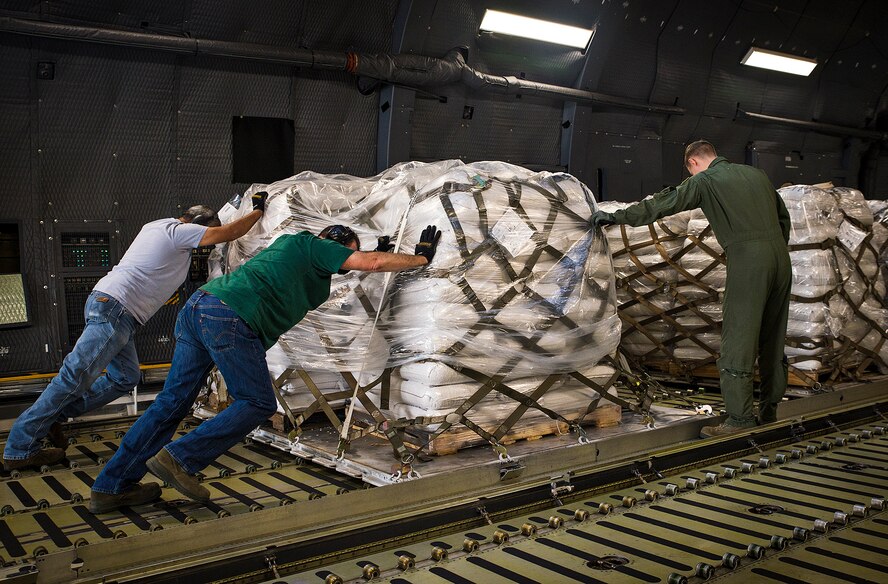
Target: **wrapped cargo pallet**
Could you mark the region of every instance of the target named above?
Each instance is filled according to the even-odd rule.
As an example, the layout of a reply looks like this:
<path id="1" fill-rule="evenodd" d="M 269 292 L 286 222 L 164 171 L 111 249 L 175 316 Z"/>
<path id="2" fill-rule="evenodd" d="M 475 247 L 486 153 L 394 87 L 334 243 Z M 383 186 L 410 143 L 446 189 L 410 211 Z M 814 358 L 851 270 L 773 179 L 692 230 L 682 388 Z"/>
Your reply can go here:
<path id="1" fill-rule="evenodd" d="M 885 370 L 888 317 L 884 306 L 885 280 L 880 269 L 880 254 L 885 252 L 888 229 L 875 221 L 862 193 L 854 189 L 796 185 L 779 189 L 791 219 L 790 253 L 793 269 L 792 297 L 787 330 L 786 352 L 790 365 L 790 384 L 814 386 L 822 380 L 859 376 L 871 364 Z M 643 366 L 666 373 L 700 379 L 718 379 L 716 364 L 720 349 L 721 310 L 726 274 L 724 254 L 701 210 L 696 210 L 661 219 L 653 225 L 641 227 L 613 226 L 606 228 L 615 267 L 620 315 L 624 324 L 621 348 Z M 623 208 L 625 204 L 608 202 L 600 205 L 605 212 Z"/>
<path id="2" fill-rule="evenodd" d="M 614 409 L 608 420 L 587 407 L 600 399 L 595 386 L 606 387 L 613 381 L 614 369 L 596 364 L 616 349 L 619 339 L 612 270 L 603 240 L 595 237 L 586 220 L 595 205 L 591 193 L 579 181 L 566 174 L 535 173 L 504 163 L 476 163 L 450 169 L 445 176 L 423 184 L 416 182 L 416 196 L 407 217 L 405 238 L 410 239 L 427 223 L 443 226 L 441 244 L 425 279 L 399 275 L 393 292 L 386 332 L 391 341 L 393 364 L 400 364 L 389 394 L 373 393 L 394 417 L 417 421 L 410 429 L 423 441 L 430 442 L 455 421 L 490 439 L 500 440 L 506 431 L 537 435 L 565 429 L 564 423 L 593 415 L 603 423 L 615 423 Z M 448 452 L 474 436 L 465 434 L 429 445 L 433 451 Z M 553 411 L 559 414 L 552 427 Z"/>
<path id="3" fill-rule="evenodd" d="M 393 275 L 364 273 L 333 276 L 330 299 L 291 330 L 268 353 L 268 365 L 292 408 L 316 411 L 328 401 L 356 396 L 359 410 L 372 417 L 373 425 L 413 432 L 413 442 L 440 453 L 480 440 L 498 442 L 518 433 L 539 435 L 564 430 L 587 417 L 606 425 L 619 421 L 619 406 L 596 407 L 616 376 L 614 369 L 601 362 L 617 348 L 619 332 L 612 267 L 603 239 L 595 236 L 587 221 L 596 203 L 587 188 L 569 174 L 536 173 L 506 163 L 445 161 L 431 164 L 405 163 L 369 179 L 304 173 L 270 185 L 254 185 L 249 191 L 268 190 L 268 210 L 257 228 L 215 256 L 214 271 L 234 269 L 282 234 L 308 230 L 315 233 L 328 224 L 350 225 L 360 237 L 362 250 L 374 249 L 377 236 L 390 234 L 400 250 L 412 250 L 426 225 L 437 225 L 443 234 L 430 267 Z M 231 207 L 225 221 L 247 212 Z M 446 442 L 439 439 L 444 434 L 460 437 Z"/>

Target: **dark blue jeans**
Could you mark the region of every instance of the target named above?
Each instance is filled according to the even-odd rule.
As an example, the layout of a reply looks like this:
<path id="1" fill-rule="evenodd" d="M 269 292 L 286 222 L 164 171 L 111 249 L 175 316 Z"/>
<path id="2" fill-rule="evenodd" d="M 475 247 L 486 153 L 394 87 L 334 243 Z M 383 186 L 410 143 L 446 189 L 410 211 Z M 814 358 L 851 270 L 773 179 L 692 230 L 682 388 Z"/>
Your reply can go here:
<path id="1" fill-rule="evenodd" d="M 172 457 L 190 474 L 197 473 L 239 441 L 276 411 L 276 402 L 265 358 L 265 350 L 259 338 L 237 314 L 213 295 L 197 290 L 188 301 L 176 320 L 176 345 L 171 368 L 162 392 L 126 434 L 118 450 L 99 475 L 91 489 L 110 494 L 123 493 L 147 473 L 145 462 L 165 446 Z M 224 378 L 230 394 L 236 400 L 214 418 L 201 424 L 191 432 L 171 443 L 171 439 L 179 423 L 189 412 L 214 362 Z"/>
<path id="2" fill-rule="evenodd" d="M 38 452 L 42 446 L 40 442 L 54 422 L 77 416 L 102 406 L 132 391 L 140 377 L 139 363 L 134 342 L 134 335 L 139 325 L 137 321 L 118 300 L 100 291 L 93 291 L 88 298 L 84 308 L 85 327 L 71 352 L 65 358 L 60 370 L 32 406 L 20 415 L 10 431 L 3 454 L 4 459 L 22 460 Z"/>

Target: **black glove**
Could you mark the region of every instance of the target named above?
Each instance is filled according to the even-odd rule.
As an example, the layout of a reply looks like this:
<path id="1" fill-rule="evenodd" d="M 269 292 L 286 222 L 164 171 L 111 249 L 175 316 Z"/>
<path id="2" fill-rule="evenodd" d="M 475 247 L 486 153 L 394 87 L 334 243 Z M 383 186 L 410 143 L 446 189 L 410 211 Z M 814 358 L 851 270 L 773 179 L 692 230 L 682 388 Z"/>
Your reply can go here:
<path id="1" fill-rule="evenodd" d="M 590 223 L 596 227 L 602 227 L 612 225 L 616 223 L 615 217 L 613 213 L 605 212 L 601 210 L 594 212 L 590 218 Z"/>
<path id="2" fill-rule="evenodd" d="M 419 243 L 416 246 L 415 251 L 415 255 L 420 255 L 426 258 L 430 265 L 435 253 L 437 244 L 442 232 L 432 225 L 428 225 L 423 231 L 420 237 Z"/>
<path id="3" fill-rule="evenodd" d="M 395 244 L 390 242 L 390 236 L 384 235 L 377 238 L 378 243 L 377 247 L 375 251 L 380 252 L 388 252 L 395 248 Z"/>
<path id="4" fill-rule="evenodd" d="M 263 213 L 265 212 L 265 207 L 268 193 L 264 191 L 259 192 L 255 193 L 251 196 L 252 205 L 254 211 L 257 210 Z"/>

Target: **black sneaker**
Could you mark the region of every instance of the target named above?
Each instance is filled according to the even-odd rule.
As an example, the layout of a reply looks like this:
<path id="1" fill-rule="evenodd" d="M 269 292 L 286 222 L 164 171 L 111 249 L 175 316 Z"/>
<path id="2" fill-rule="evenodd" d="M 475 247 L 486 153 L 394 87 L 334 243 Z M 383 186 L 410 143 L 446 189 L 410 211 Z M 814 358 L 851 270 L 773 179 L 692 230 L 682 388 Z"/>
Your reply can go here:
<path id="1" fill-rule="evenodd" d="M 146 465 L 151 473 L 175 488 L 184 495 L 196 501 L 203 502 L 210 502 L 210 491 L 202 486 L 196 477 L 187 473 L 169 453 L 166 449 L 162 448 L 159 453 L 147 461 Z"/>
<path id="2" fill-rule="evenodd" d="M 4 469 L 7 471 L 32 467 L 38 468 L 44 465 L 52 465 L 61 462 L 65 457 L 65 450 L 58 448 L 44 448 L 27 458 L 23 459 L 11 459 L 3 458 Z"/>
<path id="3" fill-rule="evenodd" d="M 161 497 L 161 487 L 156 483 L 138 483 L 122 493 L 116 494 L 109 494 L 95 491 L 91 491 L 89 509 L 92 513 L 97 514 L 107 513 L 116 510 L 121 507 L 128 506 L 136 506 L 151 502 Z"/>

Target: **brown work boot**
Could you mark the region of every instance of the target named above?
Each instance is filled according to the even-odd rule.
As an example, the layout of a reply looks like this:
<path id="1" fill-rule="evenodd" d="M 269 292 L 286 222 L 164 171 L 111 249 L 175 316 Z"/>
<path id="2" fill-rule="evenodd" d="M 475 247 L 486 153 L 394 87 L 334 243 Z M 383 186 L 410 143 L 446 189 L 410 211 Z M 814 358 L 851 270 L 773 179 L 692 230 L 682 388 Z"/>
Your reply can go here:
<path id="1" fill-rule="evenodd" d="M 68 440 L 63 430 L 62 423 L 56 422 L 51 425 L 47 437 L 52 445 L 57 448 L 64 450 L 68 447 Z"/>
<path id="2" fill-rule="evenodd" d="M 187 473 L 169 453 L 166 449 L 162 448 L 158 454 L 147 461 L 146 465 L 151 473 L 175 488 L 184 495 L 196 501 L 205 502 L 210 502 L 210 492 L 200 484 L 196 477 Z"/>
<path id="3" fill-rule="evenodd" d="M 89 509 L 94 514 L 108 513 L 124 506 L 136 506 L 151 502 L 161 497 L 161 487 L 155 482 L 143 484 L 141 483 L 134 485 L 122 493 L 116 494 L 109 494 L 95 491 L 91 491 Z"/>
<path id="4" fill-rule="evenodd" d="M 727 436 L 747 429 L 748 428 L 732 425 L 725 423 L 723 423 L 716 426 L 705 426 L 700 430 L 700 438 Z"/>
<path id="5" fill-rule="evenodd" d="M 44 465 L 51 465 L 61 462 L 65 457 L 65 450 L 58 448 L 44 448 L 27 458 L 23 459 L 11 459 L 3 458 L 4 469 L 7 471 L 32 467 L 40 467 Z"/>

